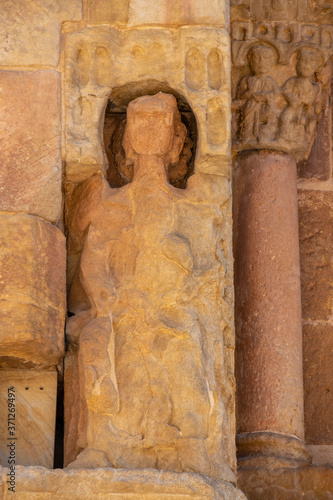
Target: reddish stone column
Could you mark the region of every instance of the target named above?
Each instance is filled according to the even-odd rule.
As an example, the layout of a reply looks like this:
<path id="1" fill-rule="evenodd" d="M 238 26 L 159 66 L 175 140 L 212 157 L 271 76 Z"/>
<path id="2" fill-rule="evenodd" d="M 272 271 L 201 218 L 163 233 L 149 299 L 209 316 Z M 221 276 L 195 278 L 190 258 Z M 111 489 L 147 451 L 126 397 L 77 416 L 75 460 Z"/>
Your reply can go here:
<path id="1" fill-rule="evenodd" d="M 288 464 L 293 460 L 298 464 L 312 461 L 304 442 L 301 302 L 296 171 L 296 163 L 292 156 L 274 151 L 251 151 L 239 155 L 235 165 L 234 188 L 234 222 L 236 319 L 237 351 L 236 359 L 237 381 L 237 417 L 238 429 L 237 444 L 240 463 L 266 460 L 270 457 Z"/>

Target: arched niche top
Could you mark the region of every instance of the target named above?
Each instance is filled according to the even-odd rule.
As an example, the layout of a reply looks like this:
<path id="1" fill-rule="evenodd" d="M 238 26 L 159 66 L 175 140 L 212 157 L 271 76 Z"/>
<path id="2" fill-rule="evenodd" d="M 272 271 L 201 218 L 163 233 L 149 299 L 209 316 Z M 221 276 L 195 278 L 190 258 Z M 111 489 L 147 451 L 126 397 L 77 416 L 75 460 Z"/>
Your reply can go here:
<path id="1" fill-rule="evenodd" d="M 110 95 L 105 112 L 104 127 L 104 143 L 106 154 L 108 160 L 107 173 L 107 178 L 111 187 L 120 187 L 128 183 L 132 173 L 128 172 L 125 174 L 119 170 L 119 158 L 123 155 L 122 144 L 122 139 L 126 117 L 126 112 L 128 104 L 133 100 L 144 95 L 154 95 L 160 92 L 172 94 L 176 99 L 182 122 L 183 122 L 187 129 L 187 136 L 181 157 L 182 165 L 182 169 L 176 169 L 169 177 L 170 183 L 175 187 L 182 189 L 186 188 L 187 179 L 194 173 L 195 156 L 197 147 L 198 135 L 198 130 L 196 118 L 190 106 L 185 97 L 165 83 L 154 80 L 130 83 L 118 87 L 114 87 Z"/>

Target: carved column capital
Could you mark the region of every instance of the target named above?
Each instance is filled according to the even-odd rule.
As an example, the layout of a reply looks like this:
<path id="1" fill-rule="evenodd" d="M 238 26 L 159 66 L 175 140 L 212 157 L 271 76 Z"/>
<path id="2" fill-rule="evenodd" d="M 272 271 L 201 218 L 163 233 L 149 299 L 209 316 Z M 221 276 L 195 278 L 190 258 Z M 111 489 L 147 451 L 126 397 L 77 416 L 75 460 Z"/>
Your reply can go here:
<path id="1" fill-rule="evenodd" d="M 292 154 L 297 162 L 301 163 L 307 160 L 316 134 L 316 130 L 327 96 L 327 91 L 331 77 L 331 64 L 329 60 L 333 50 L 333 26 L 308 25 L 291 22 L 235 22 L 232 26 L 232 55 L 234 64 L 233 85 L 234 124 L 233 137 L 234 149 L 238 151 L 263 149 L 274 150 Z"/>

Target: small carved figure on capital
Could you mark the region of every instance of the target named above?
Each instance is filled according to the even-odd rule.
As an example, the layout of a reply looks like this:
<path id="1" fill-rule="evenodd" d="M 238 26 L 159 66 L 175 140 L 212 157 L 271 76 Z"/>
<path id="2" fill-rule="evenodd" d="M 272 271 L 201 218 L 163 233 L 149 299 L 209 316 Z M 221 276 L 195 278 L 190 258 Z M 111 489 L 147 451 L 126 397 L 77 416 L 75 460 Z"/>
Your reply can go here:
<path id="1" fill-rule="evenodd" d="M 280 122 L 279 139 L 288 143 L 293 147 L 298 148 L 307 148 L 311 143 L 314 138 L 318 116 L 321 110 L 321 88 L 319 84 L 314 81 L 314 75 L 320 64 L 320 55 L 316 49 L 303 47 L 299 52 L 297 56 L 296 71 L 297 75 L 288 79 L 281 89 L 282 94 L 287 104 L 280 117 Z"/>
<path id="2" fill-rule="evenodd" d="M 278 55 L 276 51 L 272 46 L 260 44 L 255 44 L 250 50 L 248 54 L 248 60 L 252 75 L 243 78 L 240 83 L 237 94 L 238 106 L 240 109 L 240 129 L 239 138 L 241 142 L 246 143 L 270 142 L 276 138 L 278 117 L 275 103 L 279 90 L 275 82 L 268 74 L 277 62 Z"/>

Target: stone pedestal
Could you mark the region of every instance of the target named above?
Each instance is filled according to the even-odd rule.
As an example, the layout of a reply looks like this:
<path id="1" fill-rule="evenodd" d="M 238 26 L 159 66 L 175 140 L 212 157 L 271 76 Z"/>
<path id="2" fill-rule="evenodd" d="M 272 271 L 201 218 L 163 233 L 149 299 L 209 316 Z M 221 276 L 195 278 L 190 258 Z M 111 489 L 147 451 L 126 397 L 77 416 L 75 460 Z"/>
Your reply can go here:
<path id="1" fill-rule="evenodd" d="M 117 499 L 124 500 L 246 500 L 245 496 L 241 491 L 231 484 L 223 481 L 214 481 L 197 474 L 175 473 L 151 469 L 137 470 L 129 470 L 108 468 L 92 470 L 62 470 L 58 469 L 51 471 L 38 467 L 17 467 L 15 474 L 15 492 L 20 500 L 29 500 L 33 498 L 44 498 L 49 497 L 55 500 L 63 500 L 69 498 L 73 500 L 89 500 L 93 498 L 104 500 Z M 0 467 L 0 497 L 7 490 L 6 481 L 10 470 Z"/>
<path id="2" fill-rule="evenodd" d="M 304 444 L 301 305 L 296 176 L 296 162 L 291 156 L 280 153 L 261 151 L 253 151 L 239 156 L 236 163 L 234 180 L 235 254 L 235 280 L 237 347 L 237 380 L 238 384 L 237 405 L 239 463 L 264 457 L 279 457 L 283 462 L 308 463 L 311 456 Z"/>

